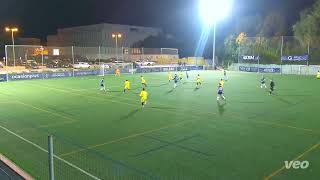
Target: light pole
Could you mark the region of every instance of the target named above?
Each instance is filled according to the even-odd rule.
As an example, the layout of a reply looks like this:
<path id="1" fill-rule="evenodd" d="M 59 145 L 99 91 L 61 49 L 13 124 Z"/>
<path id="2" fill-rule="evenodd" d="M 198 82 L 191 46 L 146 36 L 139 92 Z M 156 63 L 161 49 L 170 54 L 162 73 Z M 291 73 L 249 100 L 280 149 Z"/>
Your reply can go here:
<path id="1" fill-rule="evenodd" d="M 233 2 L 233 0 L 199 0 L 199 13 L 201 18 L 203 22 L 206 27 L 209 27 L 209 29 L 213 28 L 213 53 L 212 63 L 213 70 L 215 66 L 216 38 L 216 30 L 217 22 L 227 16 L 231 10 Z"/>
<path id="2" fill-rule="evenodd" d="M 14 32 L 18 32 L 18 28 L 14 27 L 13 28 L 7 27 L 5 29 L 6 32 L 11 32 L 12 41 L 13 53 L 14 65 L 15 67 L 15 46 L 14 48 L 15 44 L 14 37 Z M 9 59 L 5 60 L 8 61 L 8 60 Z"/>
<path id="3" fill-rule="evenodd" d="M 122 34 L 120 33 L 115 33 L 117 34 L 113 33 L 112 36 L 113 39 L 115 39 L 116 45 L 116 60 L 118 60 L 118 39 L 121 39 L 122 38 Z"/>

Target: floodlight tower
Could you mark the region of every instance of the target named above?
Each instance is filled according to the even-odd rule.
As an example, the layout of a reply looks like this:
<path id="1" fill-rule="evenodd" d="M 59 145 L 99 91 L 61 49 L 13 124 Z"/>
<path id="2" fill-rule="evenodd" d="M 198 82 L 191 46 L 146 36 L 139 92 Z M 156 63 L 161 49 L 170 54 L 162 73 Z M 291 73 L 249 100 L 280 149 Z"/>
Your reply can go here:
<path id="1" fill-rule="evenodd" d="M 120 33 L 115 34 L 117 33 L 113 33 L 112 36 L 113 39 L 115 39 L 116 45 L 116 59 L 118 62 L 118 39 L 121 39 L 123 35 Z"/>
<path id="2" fill-rule="evenodd" d="M 214 69 L 215 63 L 215 58 L 216 32 L 216 28 L 217 22 L 221 20 L 227 16 L 230 12 L 232 8 L 233 0 L 199 0 L 199 10 L 200 18 L 202 19 L 204 26 L 209 27 L 211 28 L 213 25 L 213 63 L 212 65 Z"/>
<path id="3" fill-rule="evenodd" d="M 14 33 L 17 32 L 18 32 L 18 28 L 14 27 L 10 28 L 11 27 L 6 27 L 5 30 L 7 32 L 11 32 L 12 44 L 13 53 L 14 67 L 15 65 L 15 48 Z M 8 60 L 6 56 L 6 65 L 7 67 Z"/>

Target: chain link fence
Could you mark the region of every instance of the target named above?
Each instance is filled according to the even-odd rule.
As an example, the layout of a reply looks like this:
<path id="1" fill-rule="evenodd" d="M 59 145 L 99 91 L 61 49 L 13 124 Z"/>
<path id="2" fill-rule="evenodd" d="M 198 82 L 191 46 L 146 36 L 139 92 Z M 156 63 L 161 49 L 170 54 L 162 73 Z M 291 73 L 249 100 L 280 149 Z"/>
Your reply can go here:
<path id="1" fill-rule="evenodd" d="M 6 71 L 14 73 L 48 71 L 62 71 L 68 69 L 74 69 L 76 64 L 83 63 L 87 63 L 93 68 L 99 68 L 94 65 L 98 65 L 102 63 L 132 63 L 136 61 L 156 61 L 165 58 L 169 61 L 172 59 L 179 59 L 178 49 L 162 48 L 129 48 L 123 47 L 119 48 L 105 47 L 79 47 L 75 46 L 65 47 L 38 46 L 20 45 L 7 45 L 5 48 L 6 56 L 3 63 Z"/>
<path id="2" fill-rule="evenodd" d="M 288 74 L 296 74 L 313 75 L 318 71 L 318 67 L 315 65 L 320 65 L 320 53 L 319 48 L 320 42 L 320 38 L 313 38 L 309 41 L 304 40 L 298 37 L 287 37 L 284 36 L 280 37 L 247 37 L 243 38 L 239 44 L 237 49 L 238 53 L 238 58 L 237 63 L 233 63 L 230 68 L 231 69 L 240 71 L 257 72 L 270 72 Z"/>

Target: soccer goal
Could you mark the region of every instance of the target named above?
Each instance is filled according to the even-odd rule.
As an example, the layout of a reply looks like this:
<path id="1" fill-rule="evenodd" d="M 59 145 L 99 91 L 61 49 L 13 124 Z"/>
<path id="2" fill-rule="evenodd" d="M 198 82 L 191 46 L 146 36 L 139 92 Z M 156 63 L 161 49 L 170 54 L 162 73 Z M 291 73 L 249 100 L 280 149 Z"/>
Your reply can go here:
<path id="1" fill-rule="evenodd" d="M 100 66 L 99 76 L 112 75 L 116 75 L 116 72 L 119 71 L 121 75 L 122 74 L 134 74 L 133 63 L 101 63 Z"/>

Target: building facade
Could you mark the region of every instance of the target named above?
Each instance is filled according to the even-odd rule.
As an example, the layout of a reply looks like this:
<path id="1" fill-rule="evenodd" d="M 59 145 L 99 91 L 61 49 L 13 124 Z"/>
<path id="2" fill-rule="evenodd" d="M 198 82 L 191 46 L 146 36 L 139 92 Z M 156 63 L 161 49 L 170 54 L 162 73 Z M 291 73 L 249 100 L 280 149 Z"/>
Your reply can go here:
<path id="1" fill-rule="evenodd" d="M 25 45 L 41 45 L 41 40 L 37 38 L 18 38 L 17 41 L 18 44 Z"/>
<path id="2" fill-rule="evenodd" d="M 97 46 L 112 47 L 116 47 L 115 39 L 111 37 L 115 32 L 116 34 L 121 33 L 122 37 L 118 39 L 118 47 L 131 47 L 135 43 L 139 41 L 143 40 L 151 36 L 156 36 L 161 33 L 161 30 L 156 28 L 135 26 L 126 25 L 110 24 L 105 23 L 101 24 L 91 25 L 59 29 L 56 35 L 51 35 L 47 36 L 47 46 L 75 46 L 92 47 Z"/>

